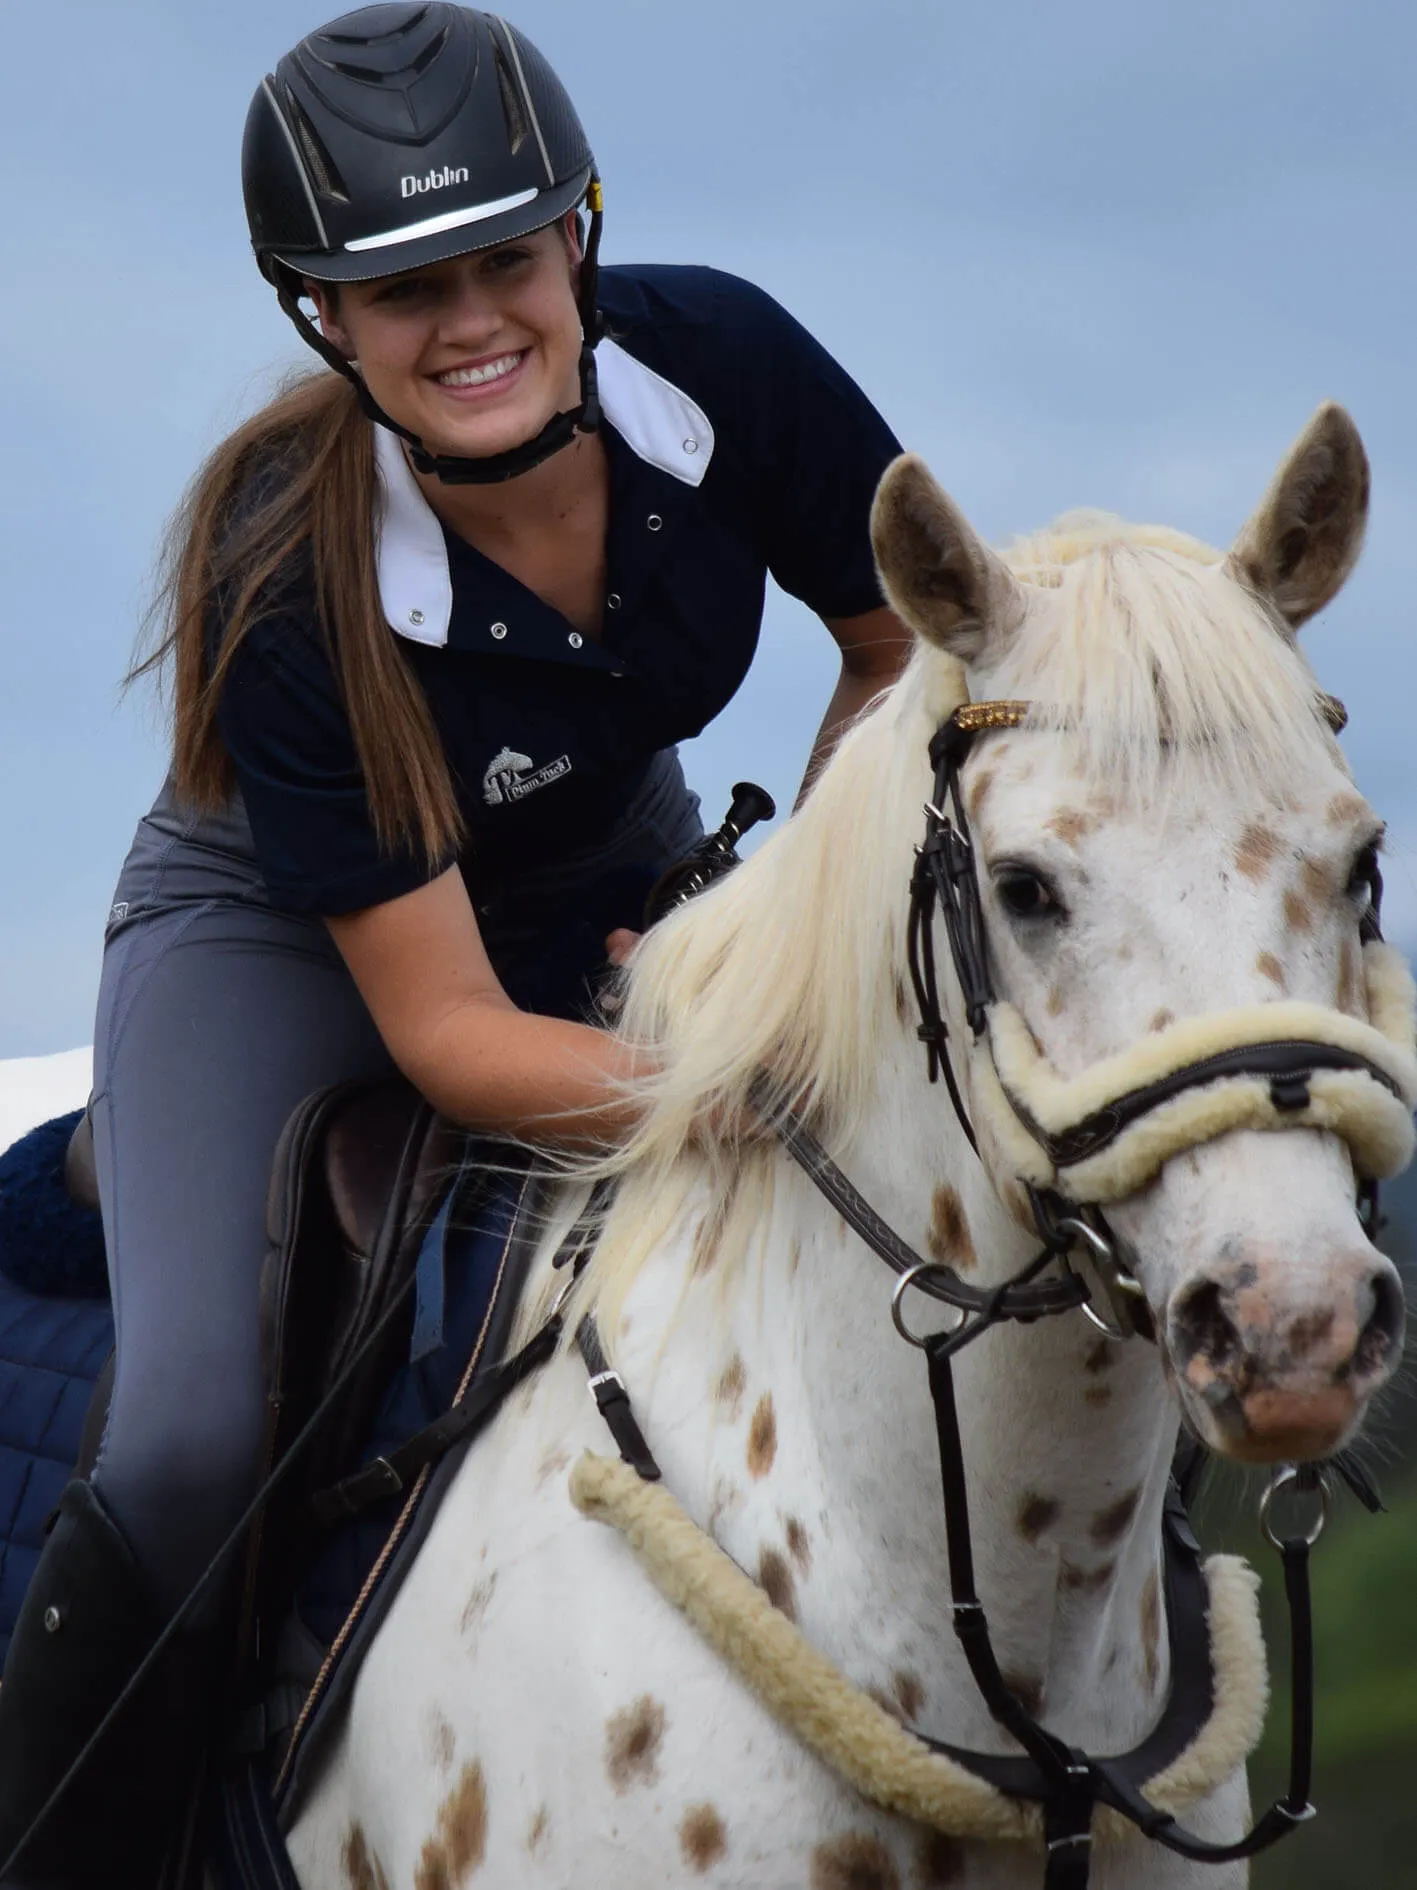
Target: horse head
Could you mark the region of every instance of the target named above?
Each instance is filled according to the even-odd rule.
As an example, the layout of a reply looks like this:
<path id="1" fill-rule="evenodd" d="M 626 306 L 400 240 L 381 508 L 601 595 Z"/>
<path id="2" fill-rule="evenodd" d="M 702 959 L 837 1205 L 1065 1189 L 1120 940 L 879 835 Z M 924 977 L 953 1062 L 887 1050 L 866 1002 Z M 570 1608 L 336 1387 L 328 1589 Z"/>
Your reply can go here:
<path id="1" fill-rule="evenodd" d="M 1190 1424 L 1216 1451 L 1248 1461 L 1307 1460 L 1340 1449 L 1400 1357 L 1404 1312 L 1397 1273 L 1371 1242 L 1356 1206 L 1360 1181 L 1406 1163 L 1414 1092 L 1410 979 L 1377 934 L 1379 820 L 1356 788 L 1334 734 L 1335 712 L 1297 647 L 1297 629 L 1338 592 L 1359 551 L 1369 499 L 1367 457 L 1349 416 L 1332 405 L 1318 411 L 1227 557 L 1173 532 L 1079 514 L 999 555 L 987 548 L 917 459 L 898 460 L 884 478 L 872 520 L 878 562 L 890 602 L 916 632 L 943 711 L 966 696 L 1001 705 L 1000 729 L 974 741 L 956 776 L 959 828 L 970 831 L 992 995 L 987 1024 L 945 999 L 964 1091 L 997 1192 L 1022 1215 L 1029 1182 L 1093 1207 L 1145 1295 L 1165 1365 Z"/>

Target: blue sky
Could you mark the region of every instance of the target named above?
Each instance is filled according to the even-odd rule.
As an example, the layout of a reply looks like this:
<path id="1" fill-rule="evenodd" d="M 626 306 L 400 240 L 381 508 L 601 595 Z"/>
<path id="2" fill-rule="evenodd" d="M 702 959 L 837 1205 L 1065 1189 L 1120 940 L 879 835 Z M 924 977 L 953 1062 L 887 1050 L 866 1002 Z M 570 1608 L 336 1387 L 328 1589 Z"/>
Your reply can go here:
<path id="1" fill-rule="evenodd" d="M 1360 573 L 1306 639 L 1322 679 L 1349 703 L 1357 777 L 1391 824 L 1390 930 L 1417 944 L 1417 831 L 1410 545 L 1416 498 L 1413 76 L 1417 15 L 1387 4 L 1246 0 L 1161 7 L 1101 0 L 1045 4 L 722 0 L 712 9 L 648 0 L 528 0 L 512 13 L 567 79 L 597 150 L 607 187 L 606 259 L 710 261 L 763 282 L 837 354 L 988 535 L 999 539 L 1082 503 L 1167 522 L 1228 543 L 1316 402 L 1335 396 L 1353 410 L 1374 461 L 1376 504 Z M 0 1057 L 58 1050 L 89 1039 L 102 922 L 122 854 L 163 770 L 161 719 L 144 700 L 117 701 L 165 517 L 203 454 L 300 354 L 249 256 L 237 179 L 241 127 L 251 91 L 288 45 L 323 18 L 300 0 L 131 0 L 123 7 L 78 0 L 61 10 L 11 9 L 0 86 L 0 172 L 6 181 L 6 294 L 0 302 L 0 538 L 7 603 L 0 643 Z M 835 668 L 827 635 L 798 606 L 774 598 L 750 684 L 686 759 L 714 816 L 740 773 L 789 800 Z"/>

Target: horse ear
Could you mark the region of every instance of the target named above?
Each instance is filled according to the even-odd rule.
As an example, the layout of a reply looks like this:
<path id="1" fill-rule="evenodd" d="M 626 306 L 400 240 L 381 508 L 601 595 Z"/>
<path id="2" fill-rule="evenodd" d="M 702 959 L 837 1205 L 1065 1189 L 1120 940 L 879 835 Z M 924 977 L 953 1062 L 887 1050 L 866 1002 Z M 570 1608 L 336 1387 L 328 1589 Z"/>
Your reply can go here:
<path id="1" fill-rule="evenodd" d="M 990 638 L 1013 628 L 1023 613 L 1019 587 L 993 553 L 988 550 L 919 457 L 907 453 L 888 466 L 878 486 L 871 517 L 871 534 L 878 570 L 888 601 L 902 620 L 924 638 L 968 664 L 976 661 Z"/>
<path id="2" fill-rule="evenodd" d="M 1361 438 L 1347 410 L 1334 403 L 1321 405 L 1274 478 L 1267 495 L 1232 547 L 1228 564 L 1242 582 L 1271 601 L 1294 631 L 1335 596 L 1357 560 L 1366 524 L 1370 485 L 1369 464 Z"/>

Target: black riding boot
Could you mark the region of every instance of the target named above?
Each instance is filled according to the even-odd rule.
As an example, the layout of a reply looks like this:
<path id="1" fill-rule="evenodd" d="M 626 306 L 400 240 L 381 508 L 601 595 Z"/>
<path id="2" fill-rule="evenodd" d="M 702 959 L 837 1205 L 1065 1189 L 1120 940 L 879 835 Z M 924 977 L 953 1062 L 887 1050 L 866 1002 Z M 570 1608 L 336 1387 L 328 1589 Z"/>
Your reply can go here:
<path id="1" fill-rule="evenodd" d="M 87 1482 L 70 1481 L 20 1613 L 0 1683 L 0 1884 L 6 1890 L 111 1890 L 120 1885 L 142 1890 L 155 1886 L 203 1730 L 207 1637 L 177 1637 L 120 1713 L 9 1871 L 4 1865 L 157 1638 L 164 1622 L 154 1596 L 122 1535 Z"/>

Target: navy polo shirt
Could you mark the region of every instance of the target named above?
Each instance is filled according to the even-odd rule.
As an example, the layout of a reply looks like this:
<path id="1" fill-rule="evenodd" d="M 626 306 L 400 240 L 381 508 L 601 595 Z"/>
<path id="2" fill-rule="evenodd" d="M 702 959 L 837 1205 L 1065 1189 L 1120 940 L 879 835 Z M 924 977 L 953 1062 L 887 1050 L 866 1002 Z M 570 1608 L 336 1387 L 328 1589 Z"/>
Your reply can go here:
<path id="1" fill-rule="evenodd" d="M 823 617 L 852 617 L 882 604 L 867 531 L 872 493 L 899 444 L 860 390 L 808 333 L 761 289 L 706 267 L 606 267 L 599 292 L 608 332 L 598 351 L 611 486 L 603 637 L 584 636 L 522 583 L 436 520 L 391 433 L 375 428 L 381 499 L 375 525 L 381 600 L 442 737 L 469 840 L 461 866 L 475 898 L 595 844 L 629 802 L 656 752 L 698 733 L 728 704 L 749 669 L 759 634 L 767 574 Z M 335 915 L 407 893 L 443 869 L 410 852 L 385 853 L 376 841 L 350 728 L 319 626 L 308 574 L 292 577 L 277 612 L 262 619 L 243 642 L 218 705 L 218 724 L 245 801 L 259 862 L 273 903 L 287 910 Z"/>

